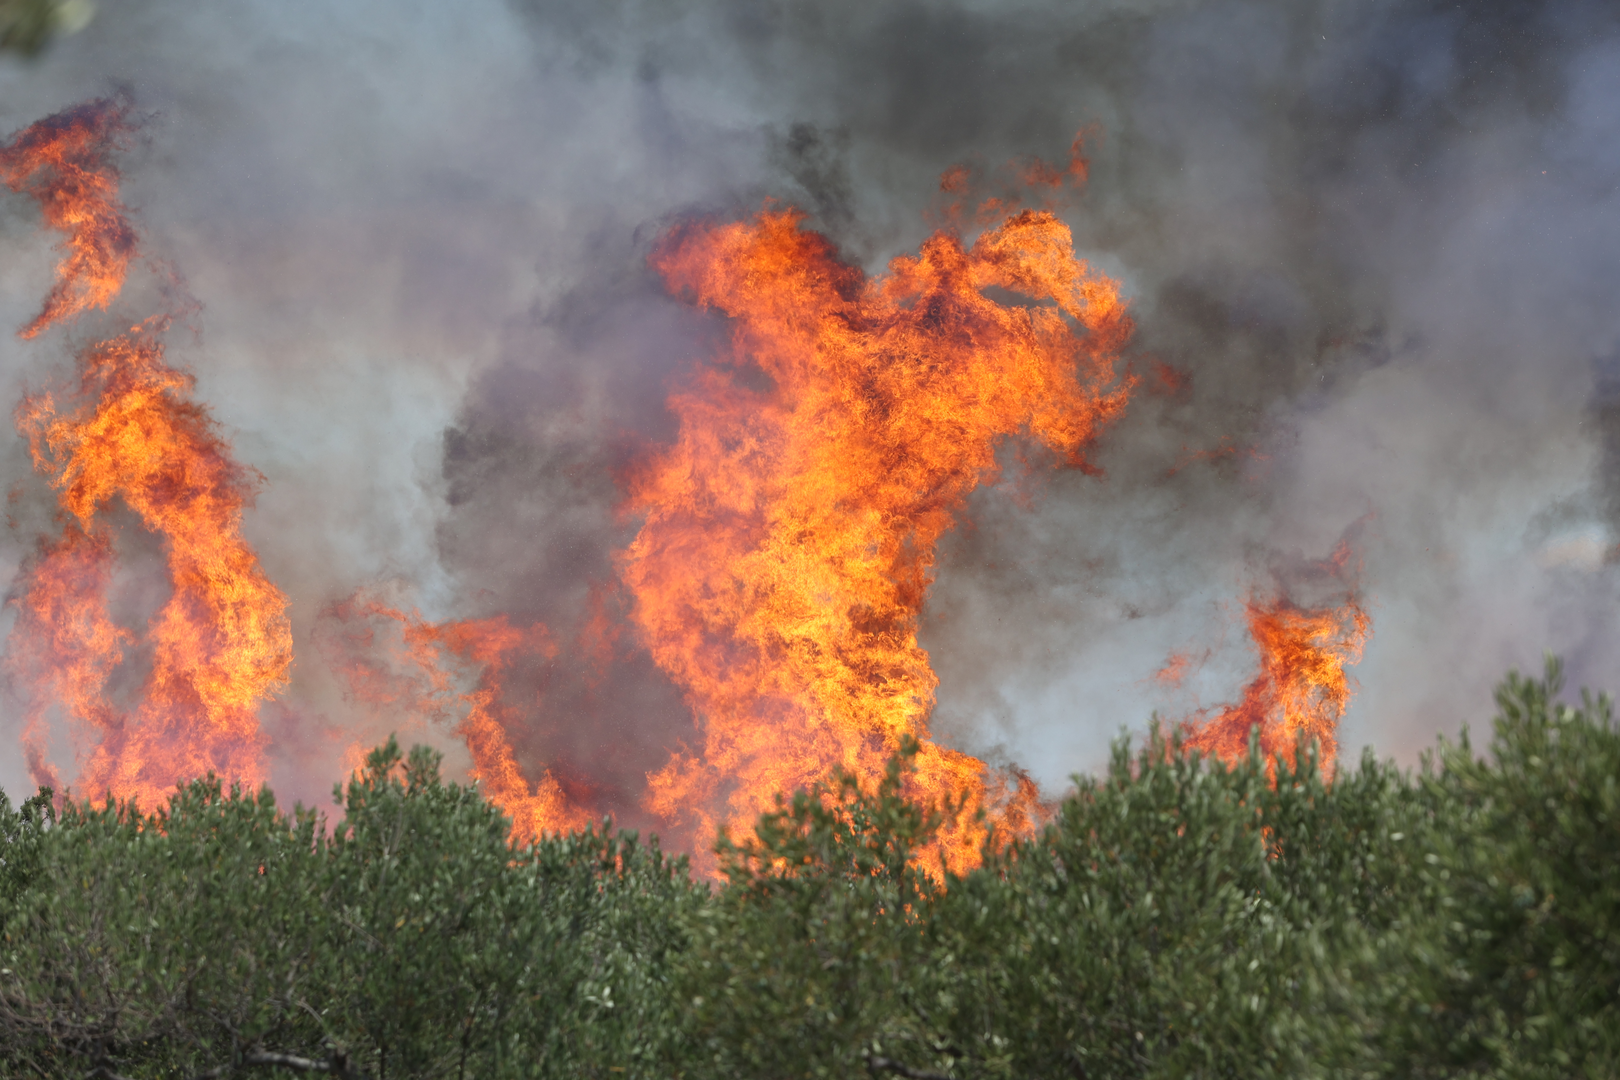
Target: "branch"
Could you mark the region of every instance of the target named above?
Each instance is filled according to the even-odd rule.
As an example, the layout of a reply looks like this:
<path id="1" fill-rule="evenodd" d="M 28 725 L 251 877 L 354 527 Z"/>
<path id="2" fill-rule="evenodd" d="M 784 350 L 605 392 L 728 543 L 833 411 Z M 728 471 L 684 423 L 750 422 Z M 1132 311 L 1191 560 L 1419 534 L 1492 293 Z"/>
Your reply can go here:
<path id="1" fill-rule="evenodd" d="M 245 1054 L 234 1064 L 222 1065 L 193 1076 L 191 1080 L 216 1080 L 234 1069 L 261 1066 L 273 1066 L 301 1072 L 327 1072 L 343 1078 L 362 1080 L 363 1074 L 351 1071 L 346 1055 L 334 1053 L 324 1060 L 310 1059 L 282 1053 L 261 1051 Z M 110 1074 L 98 1078 L 93 1075 L 92 1080 L 127 1080 Z"/>
<path id="2" fill-rule="evenodd" d="M 356 923 L 340 910 L 336 912 L 338 920 L 366 939 L 371 948 L 380 949 L 383 943 L 363 927 Z"/>
<path id="3" fill-rule="evenodd" d="M 242 1062 L 244 1066 L 266 1065 L 279 1066 L 297 1071 L 316 1072 L 337 1072 L 341 1074 L 347 1074 L 346 1062 L 341 1059 L 335 1060 L 331 1058 L 321 1061 L 297 1057 L 292 1055 L 270 1052 L 259 1052 L 243 1056 Z"/>
<path id="4" fill-rule="evenodd" d="M 868 1068 L 873 1071 L 887 1071 L 912 1080 L 955 1080 L 947 1074 L 912 1068 L 896 1060 L 868 1054 L 866 1060 Z"/>

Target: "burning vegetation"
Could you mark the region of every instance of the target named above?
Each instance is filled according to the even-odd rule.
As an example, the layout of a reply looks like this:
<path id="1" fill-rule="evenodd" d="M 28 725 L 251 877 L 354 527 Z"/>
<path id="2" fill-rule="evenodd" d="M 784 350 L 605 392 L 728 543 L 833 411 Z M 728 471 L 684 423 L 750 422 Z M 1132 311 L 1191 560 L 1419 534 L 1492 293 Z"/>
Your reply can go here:
<path id="1" fill-rule="evenodd" d="M 1337 752 L 1337 725 L 1350 701 L 1354 686 L 1345 669 L 1359 661 L 1372 624 L 1350 583 L 1333 602 L 1303 608 L 1284 595 L 1252 596 L 1245 605 L 1247 627 L 1258 654 L 1258 672 L 1237 704 L 1207 711 L 1183 724 L 1188 746 L 1232 762 L 1246 755 L 1252 734 L 1268 760 L 1291 755 L 1298 745 L 1315 746 L 1325 772 L 1331 777 Z M 1353 576 L 1351 544 L 1343 540 L 1332 557 L 1310 568 L 1317 576 L 1340 582 Z"/>
<path id="2" fill-rule="evenodd" d="M 43 538 L 16 588 L 19 613 L 7 665 L 26 702 L 25 750 L 36 782 L 60 785 L 45 752 L 50 715 L 57 712 L 71 731 L 81 768 L 72 785 L 85 793 L 159 806 L 185 778 L 212 773 L 256 786 L 266 779 L 258 705 L 285 681 L 294 653 L 285 597 L 266 577 L 239 529 L 260 477 L 236 462 L 206 408 L 193 398 L 194 378 L 165 364 L 162 336 L 172 316 L 161 311 L 131 329 L 80 352 L 77 383 L 26 397 L 16 412 L 36 468 L 55 490 L 63 524 L 60 535 Z M 128 103 L 106 99 L 42 120 L 0 148 L 0 177 L 40 203 L 47 223 L 67 233 L 57 281 L 37 318 L 20 331 L 25 340 L 92 308 L 105 308 L 117 297 L 136 251 L 135 234 L 118 199 L 118 173 L 110 159 L 131 125 Z M 117 625 L 108 612 L 108 594 L 118 560 L 118 530 L 108 516 L 121 508 L 162 541 L 171 593 L 159 611 L 139 631 Z M 137 656 L 145 671 L 136 688 L 115 694 L 109 686 L 116 669 Z"/>
<path id="3" fill-rule="evenodd" d="M 653 808 L 671 818 L 693 807 L 705 823 L 747 824 L 779 793 L 811 785 L 839 766 L 871 782 L 906 735 L 924 740 L 912 781 L 924 802 L 986 801 L 990 779 L 980 761 L 926 740 L 937 680 L 916 634 L 941 536 L 955 523 L 970 490 L 995 477 L 997 441 L 1025 432 L 1065 464 L 1084 467 L 1084 449 L 1125 406 L 1131 382 L 1116 377 L 1116 353 L 1131 329 L 1117 286 L 1074 257 L 1068 229 L 1051 214 L 1023 212 L 984 232 L 970 248 L 946 231 L 872 281 L 839 261 L 827 243 L 785 210 L 734 225 L 697 225 L 670 238 L 654 259 L 671 287 L 732 318 L 731 353 L 699 371 L 671 403 L 682 424 L 675 444 L 646 465 L 633 479 L 629 508 L 646 519 L 620 564 L 635 601 L 634 619 L 656 660 L 687 692 L 702 723 L 702 745 L 677 754 L 651 781 Z M 947 838 L 946 863 L 962 867 L 977 857 L 982 828 Z M 997 303 L 984 293 L 1000 288 L 1028 302 Z M 1019 809 L 1031 791 L 1013 784 L 1007 792 Z"/>
<path id="4" fill-rule="evenodd" d="M 640 527 L 616 561 L 626 626 L 590 627 L 599 645 L 628 628 L 692 709 L 696 736 L 647 777 L 639 809 L 705 848 L 722 829 L 743 830 L 781 794 L 813 787 L 838 772 L 874 785 L 901 746 L 916 745 L 905 794 L 922 806 L 953 808 L 946 826 L 919 856 L 938 875 L 975 866 L 989 836 L 1026 834 L 1046 811 L 1028 777 L 933 741 L 929 724 L 938 680 L 917 635 L 943 535 L 961 522 L 970 493 L 999 479 L 998 447 L 1019 439 L 1025 466 L 1094 470 L 1087 450 L 1125 411 L 1136 382 L 1120 360 L 1133 328 L 1118 284 L 1080 260 L 1053 203 L 1087 174 L 1078 137 L 1066 167 L 1016 162 L 1009 173 L 1038 206 L 1006 185 L 965 209 L 978 180 L 965 168 L 942 179 L 944 227 L 875 277 L 848 263 L 792 209 L 768 207 L 747 221 L 691 221 L 662 238 L 651 260 L 673 294 L 729 320 L 729 345 L 694 368 L 668 400 L 679 427 L 671 443 L 644 455 L 627 476 L 622 514 Z M 26 396 L 16 415 L 38 471 L 55 490 L 62 531 L 41 539 L 16 588 L 18 619 L 5 664 L 25 705 L 24 748 L 37 783 L 158 806 L 177 784 L 206 773 L 255 787 L 267 779 L 259 705 L 286 683 L 294 652 L 285 595 L 266 577 L 240 529 L 261 477 L 236 461 L 188 375 L 164 362 L 163 336 L 176 314 L 162 310 L 79 352 L 77 381 Z M 314 641 L 359 708 L 434 723 L 466 743 L 473 775 L 522 840 L 578 828 L 604 811 L 589 782 L 522 758 L 523 732 L 545 701 L 513 690 L 513 673 L 553 662 L 560 649 L 544 625 L 517 626 L 505 615 L 434 623 L 361 591 L 326 608 Z M 110 98 L 39 121 L 0 148 L 0 180 L 40 203 L 46 225 L 64 234 L 57 280 L 24 340 L 114 302 L 139 251 L 112 161 L 134 124 L 128 102 Z M 1314 739 L 1328 760 L 1369 621 L 1351 593 L 1338 608 L 1301 609 L 1284 596 L 1250 602 L 1247 615 L 1261 667 L 1239 705 L 1188 720 L 1189 745 L 1236 761 L 1255 728 L 1268 755 Z M 144 626 L 123 625 L 108 604 L 120 563 L 121 529 L 139 526 L 161 541 L 169 595 Z M 52 730 L 71 735 L 78 771 L 64 779 L 50 761 Z"/>

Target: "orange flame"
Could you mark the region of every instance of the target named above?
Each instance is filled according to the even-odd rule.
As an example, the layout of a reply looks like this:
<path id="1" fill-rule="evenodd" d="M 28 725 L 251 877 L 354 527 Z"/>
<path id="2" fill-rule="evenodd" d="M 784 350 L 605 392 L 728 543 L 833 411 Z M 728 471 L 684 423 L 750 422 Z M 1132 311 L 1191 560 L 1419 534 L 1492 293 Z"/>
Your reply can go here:
<path id="1" fill-rule="evenodd" d="M 632 477 L 628 509 L 646 517 L 619 566 L 635 602 L 632 617 L 657 663 L 684 689 L 701 723 L 702 747 L 678 754 L 650 779 L 649 808 L 702 829 L 746 825 L 778 793 L 806 787 L 840 765 L 873 782 L 905 734 L 923 739 L 914 781 L 920 798 L 993 801 L 983 762 L 926 740 L 937 679 L 916 636 L 939 544 L 973 489 L 997 476 L 995 449 L 1004 438 L 1024 434 L 1070 465 L 1085 468 L 1084 448 L 1125 406 L 1132 380 L 1116 378 L 1115 356 L 1131 330 L 1117 286 L 1074 256 L 1069 229 L 1050 213 L 1024 212 L 986 232 L 968 249 L 950 229 L 934 234 L 915 257 L 898 258 L 876 279 L 840 261 L 826 239 L 801 228 L 802 214 L 767 210 L 748 223 L 694 226 L 671 236 L 653 260 L 671 287 L 734 320 L 732 354 L 702 369 L 669 403 L 681 422 L 677 440 Z M 958 870 L 975 861 L 984 826 L 974 824 L 947 838 L 943 864 Z M 1002 790 L 1019 814 L 1033 806 L 1033 787 Z M 1002 302 L 985 295 L 990 288 L 1026 298 Z"/>
<path id="2" fill-rule="evenodd" d="M 17 628 L 7 666 L 28 697 L 27 752 L 37 781 L 55 781 L 42 749 L 47 712 L 55 700 L 82 738 L 94 730 L 100 736 L 75 782 L 89 793 L 158 804 L 178 781 L 210 771 L 252 785 L 266 776 L 256 706 L 286 680 L 293 653 L 285 598 L 267 579 L 241 533 L 242 511 L 251 504 L 260 476 L 236 463 L 205 407 L 192 398 L 193 378 L 166 365 L 157 332 L 168 323 L 162 316 L 91 348 L 80 357 L 80 378 L 61 406 L 50 393 L 25 398 L 16 414 L 36 466 L 58 492 L 58 504 L 71 520 L 24 570 Z M 127 132 L 125 104 L 103 100 L 48 118 L 21 133 L 0 152 L 6 182 L 39 198 L 48 223 L 69 231 L 69 255 L 40 316 L 20 333 L 26 338 L 91 307 L 105 307 L 119 291 L 136 243 L 117 196 L 117 174 L 106 158 Z M 120 502 L 164 542 L 172 594 L 144 630 L 151 665 L 134 703 L 121 709 L 108 697 L 108 684 L 137 635 L 111 621 L 106 600 L 114 560 L 114 530 L 97 514 Z"/>
<path id="3" fill-rule="evenodd" d="M 109 618 L 105 597 L 111 580 L 114 557 L 109 539 L 69 526 L 56 541 L 41 541 L 39 552 L 26 572 L 32 584 L 17 603 L 19 614 L 7 663 L 10 670 L 27 676 L 35 691 L 25 708 L 24 747 L 30 774 L 38 784 L 59 788 L 61 780 L 44 755 L 50 703 L 60 701 L 68 713 L 104 730 L 114 727 L 115 715 L 101 694 L 132 635 Z"/>
<path id="4" fill-rule="evenodd" d="M 1229 438 L 1224 438 L 1214 447 L 1197 450 L 1190 450 L 1184 446 L 1182 455 L 1167 471 L 1165 475 L 1171 477 L 1199 462 L 1216 462 L 1244 457 L 1261 462 L 1270 461 L 1270 456 L 1253 446 L 1242 446 L 1235 443 Z"/>
<path id="5" fill-rule="evenodd" d="M 67 110 L 32 125 L 0 149 L 0 181 L 15 191 L 30 193 L 40 204 L 47 226 L 66 233 L 65 257 L 57 268 L 57 280 L 37 317 L 19 332 L 24 339 L 34 338 L 50 325 L 94 308 L 105 309 L 121 289 L 129 263 L 136 252 L 136 239 L 118 196 L 118 174 L 108 161 L 108 154 L 122 144 L 129 131 L 127 102 L 104 98 Z"/>
<path id="6" fill-rule="evenodd" d="M 1194 666 L 1193 658 L 1188 653 L 1175 653 L 1170 656 L 1165 665 L 1152 676 L 1153 681 L 1165 687 L 1176 687 L 1180 685 Z"/>
<path id="7" fill-rule="evenodd" d="M 443 722 L 462 711 L 452 730 L 465 741 L 473 760 L 472 775 L 488 798 L 512 819 L 511 837 L 517 842 L 584 827 L 592 820 L 588 811 L 573 805 L 548 769 L 531 788 L 518 766 L 506 732 L 522 721 L 502 699 L 502 684 L 511 667 L 522 657 L 553 658 L 558 650 L 544 626 L 512 627 L 505 616 L 431 624 L 414 611 L 410 615 L 359 592 L 350 598 L 332 605 L 324 615 L 321 641 L 328 664 L 345 677 L 352 698 L 374 707 Z M 378 644 L 376 631 L 378 624 L 398 629 L 398 642 Z M 458 693 L 457 682 L 471 675 L 474 686 Z"/>
<path id="8" fill-rule="evenodd" d="M 1188 746 L 1230 761 L 1246 756 L 1251 731 L 1258 729 L 1259 744 L 1269 764 L 1280 754 L 1291 754 L 1298 743 L 1316 741 L 1323 770 L 1330 775 L 1337 752 L 1336 728 L 1352 696 L 1352 684 L 1344 669 L 1358 662 L 1371 628 L 1370 618 L 1353 597 L 1339 605 L 1304 610 L 1283 599 L 1269 601 L 1251 600 L 1246 607 L 1249 629 L 1260 654 L 1259 675 L 1245 687 L 1242 701 L 1199 723 L 1189 725 Z"/>
<path id="9" fill-rule="evenodd" d="M 874 279 L 847 264 L 792 211 L 765 211 L 747 223 L 695 225 L 672 235 L 652 260 L 672 288 L 733 320 L 733 347 L 670 400 L 680 434 L 632 477 L 627 508 L 644 522 L 618 565 L 643 642 L 695 708 L 702 738 L 649 778 L 648 808 L 702 832 L 749 824 L 776 794 L 809 786 L 840 766 L 873 783 L 905 736 L 921 739 L 911 794 L 923 801 L 981 807 L 1003 829 L 1028 830 L 1043 810 L 1030 780 L 928 740 L 936 678 L 916 635 L 939 544 L 975 488 L 998 477 L 997 446 L 1020 435 L 1069 466 L 1089 469 L 1083 452 L 1124 407 L 1136 380 L 1117 374 L 1117 355 L 1131 329 L 1117 285 L 1076 258 L 1068 229 L 1048 211 L 1010 212 L 1015 196 L 980 201 L 974 220 L 998 222 L 969 247 L 948 227 Z M 81 788 L 155 804 L 180 780 L 208 771 L 255 785 L 266 775 L 257 705 L 286 681 L 293 654 L 285 603 L 240 532 L 261 477 L 236 463 L 189 377 L 164 362 L 162 314 L 83 353 L 76 388 L 26 397 L 16 413 L 37 469 L 50 480 L 67 523 L 23 568 L 7 670 L 26 693 L 24 747 L 36 781 L 59 783 L 45 750 L 54 709 L 79 739 Z M 485 794 L 512 817 L 515 840 L 584 826 L 589 817 L 547 769 L 533 785 L 524 777 L 509 735 L 523 722 L 502 686 L 519 664 L 558 652 L 544 626 L 514 627 L 504 617 L 433 624 L 360 594 L 327 610 L 329 658 L 362 703 L 447 722 L 466 743 Z M 22 338 L 113 302 L 138 251 L 109 158 L 130 133 L 127 102 L 104 99 L 42 120 L 0 147 L 0 182 L 39 201 L 47 224 L 67 234 L 55 284 Z M 1228 757 L 1243 753 L 1255 728 L 1268 755 L 1316 738 L 1328 763 L 1370 622 L 1353 597 L 1336 607 L 1305 609 L 1284 600 L 1249 602 L 1247 619 L 1262 660 L 1240 703 L 1189 727 L 1191 745 Z M 116 532 L 102 512 L 121 505 L 164 542 L 171 595 L 140 634 L 115 622 L 107 602 L 117 560 Z M 971 867 L 988 832 L 983 820 L 962 818 L 926 858 L 935 872 Z M 602 682 L 617 635 L 596 592 L 581 647 Z M 1066 167 L 1017 163 L 1022 183 L 1055 190 L 1086 178 L 1079 136 Z M 940 181 L 943 193 L 965 197 L 971 176 L 955 169 Z M 116 688 L 132 661 L 149 667 L 134 694 Z M 375 659 L 379 627 L 396 646 L 387 661 Z M 1159 674 L 1167 684 L 1186 674 L 1185 656 Z M 1173 393 L 1186 384 L 1160 372 Z"/>

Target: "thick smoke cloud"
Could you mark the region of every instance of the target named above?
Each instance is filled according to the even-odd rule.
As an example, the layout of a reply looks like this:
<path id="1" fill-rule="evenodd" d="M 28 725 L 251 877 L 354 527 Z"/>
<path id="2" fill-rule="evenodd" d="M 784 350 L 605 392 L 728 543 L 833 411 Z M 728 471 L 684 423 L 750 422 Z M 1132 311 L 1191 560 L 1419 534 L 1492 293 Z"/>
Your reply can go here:
<path id="1" fill-rule="evenodd" d="M 1028 766 L 1046 784 L 1097 763 L 1115 732 L 1235 696 L 1251 664 L 1239 605 L 1354 532 L 1373 629 L 1344 741 L 1410 757 L 1438 732 L 1486 719 L 1493 679 L 1558 649 L 1578 682 L 1615 683 L 1614 456 L 1620 452 L 1620 202 L 1620 21 L 1605 4 L 1239 3 L 472 2 L 407 13 L 384 5 L 141 3 L 117 4 L 34 66 L 0 60 L 0 130 L 121 85 L 152 117 L 123 170 L 149 253 L 178 268 L 202 307 L 177 352 L 266 489 L 247 527 L 270 575 L 290 595 L 300 655 L 291 689 L 263 715 L 283 797 L 319 798 L 351 741 L 385 734 L 390 721 L 349 703 L 315 647 L 322 609 L 357 586 L 382 584 L 432 618 L 495 615 L 545 622 L 568 647 L 519 679 L 535 722 L 515 740 L 522 756 L 622 809 L 691 723 L 677 693 L 623 634 L 616 638 L 613 554 L 635 530 L 616 515 L 618 472 L 671 433 L 664 394 L 725 330 L 667 297 L 644 260 L 663 227 L 693 213 L 745 214 L 770 197 L 801 205 L 853 260 L 875 270 L 925 236 L 944 168 L 1062 154 L 1084 127 L 1092 178 L 1068 217 L 1083 253 L 1127 284 L 1139 329 L 1130 358 L 1144 388 L 1097 450 L 1104 478 L 1062 473 L 983 491 L 944 552 L 923 632 L 942 680 L 936 728 L 963 749 Z M 0 200 L 0 318 L 23 323 L 49 280 L 51 253 L 22 200 Z M 8 484 L 25 484 L 0 572 L 17 565 L 48 509 L 16 444 L 0 460 Z M 9 395 L 62 369 L 61 337 L 41 346 L 3 345 Z M 1152 679 L 1173 652 L 1190 656 L 1194 673 L 1173 692 Z M 0 755 L 0 786 L 22 788 L 21 766 Z"/>
<path id="2" fill-rule="evenodd" d="M 1246 4 L 728 4 L 581 6 L 526 5 L 538 41 L 566 41 L 594 63 L 678 86 L 727 86 L 768 113 L 779 193 L 807 208 L 850 255 L 875 268 L 922 237 L 924 194 L 951 163 L 1059 154 L 1076 128 L 1093 128 L 1089 194 L 1070 217 L 1081 248 L 1130 286 L 1140 329 L 1135 360 L 1147 389 L 1100 451 L 1108 478 L 1054 477 L 1029 511 L 1000 491 L 985 492 L 944 558 L 924 632 L 942 679 L 938 724 L 970 749 L 1022 761 L 1048 782 L 1099 758 L 1110 734 L 1159 708 L 1173 715 L 1232 697 L 1250 663 L 1237 603 L 1291 562 L 1324 555 L 1353 528 L 1375 629 L 1345 736 L 1408 757 L 1440 731 L 1488 716 L 1490 686 L 1508 665 L 1534 667 L 1549 647 L 1571 659 L 1573 677 L 1602 684 L 1613 667 L 1610 455 L 1602 382 L 1615 354 L 1615 164 L 1616 17 L 1604 5 Z M 1188 654 L 1196 674 L 1170 695 L 1150 678 L 1171 653 Z M 1155 377 L 1157 360 L 1187 379 L 1178 389 Z"/>

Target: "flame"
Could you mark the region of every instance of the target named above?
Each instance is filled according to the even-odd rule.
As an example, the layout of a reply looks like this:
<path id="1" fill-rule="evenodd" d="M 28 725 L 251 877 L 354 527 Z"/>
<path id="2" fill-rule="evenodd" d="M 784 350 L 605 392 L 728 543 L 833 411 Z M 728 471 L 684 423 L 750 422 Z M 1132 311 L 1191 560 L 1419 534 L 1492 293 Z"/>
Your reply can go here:
<path id="1" fill-rule="evenodd" d="M 1019 170 L 1019 177 L 1026 186 L 1035 187 L 1061 188 L 1066 181 L 1077 187 L 1084 185 L 1089 176 L 1089 162 L 1085 155 L 1085 144 L 1088 136 L 1097 137 L 1100 133 L 1099 129 L 1083 130 L 1076 134 L 1071 144 L 1069 158 L 1064 168 L 1037 158 L 1023 163 L 1015 163 L 1014 167 Z M 950 182 L 959 182 L 958 173 L 947 173 Z M 946 191 L 953 190 L 946 186 L 947 181 L 942 181 L 941 188 Z"/>
<path id="2" fill-rule="evenodd" d="M 170 320 L 164 315 L 90 348 L 79 357 L 79 382 L 64 393 L 26 396 L 16 413 L 37 470 L 48 478 L 67 523 L 58 539 L 45 541 L 20 578 L 19 619 L 6 666 L 27 697 L 25 745 L 36 781 L 55 782 L 43 750 L 48 711 L 56 701 L 74 728 L 82 758 L 76 785 L 92 794 L 158 804 L 178 781 L 209 772 L 252 785 L 266 778 L 257 704 L 286 681 L 293 653 L 285 598 L 266 577 L 241 534 L 241 519 L 262 478 L 235 462 L 207 409 L 193 397 L 194 379 L 166 364 L 159 335 Z M 41 314 L 20 332 L 25 339 L 93 307 L 106 307 L 120 290 L 137 244 L 118 198 L 117 172 L 107 159 L 128 133 L 126 103 L 100 100 L 37 122 L 0 150 L 6 184 L 32 194 L 43 206 L 47 223 L 68 232 L 68 253 Z M 121 504 L 163 542 L 171 594 L 140 636 L 112 621 L 106 601 L 116 557 L 115 530 L 100 514 Z M 150 668 L 131 704 L 119 708 L 107 688 L 129 647 L 138 643 L 150 652 Z M 84 761 L 85 738 L 93 732 L 100 736 Z"/>
<path id="3" fill-rule="evenodd" d="M 1260 655 L 1258 676 L 1246 686 L 1241 702 L 1189 727 L 1188 746 L 1230 761 L 1246 756 L 1251 732 L 1256 730 L 1268 764 L 1278 755 L 1291 753 L 1298 743 L 1316 741 L 1323 770 L 1330 776 L 1337 753 L 1337 727 L 1354 691 L 1345 668 L 1358 662 L 1372 627 L 1368 616 L 1353 596 L 1338 605 L 1303 610 L 1285 599 L 1251 599 L 1246 606 L 1249 629 Z"/>
<path id="4" fill-rule="evenodd" d="M 953 525 L 970 491 L 997 476 L 996 447 L 1005 438 L 1024 434 L 1068 465 L 1085 468 L 1085 447 L 1124 407 L 1133 381 L 1116 377 L 1116 354 L 1131 330 L 1117 285 L 1074 256 L 1069 229 L 1050 213 L 1025 211 L 984 232 L 970 248 L 948 228 L 873 279 L 839 260 L 828 240 L 803 228 L 801 213 L 767 209 L 749 222 L 694 225 L 669 237 L 653 260 L 671 288 L 733 319 L 731 353 L 704 367 L 668 403 L 680 422 L 678 437 L 632 476 L 627 509 L 645 520 L 620 562 L 621 577 L 634 598 L 633 620 L 657 663 L 683 688 L 701 723 L 701 747 L 680 752 L 650 779 L 649 809 L 702 830 L 749 824 L 777 793 L 806 787 L 840 765 L 871 782 L 906 734 L 923 739 L 914 774 L 918 797 L 1009 804 L 1015 818 L 1033 807 L 1033 785 L 997 784 L 979 760 L 926 739 L 937 680 L 916 635 L 941 536 Z M 953 870 L 974 862 L 985 827 L 975 822 L 948 836 L 941 858 Z M 1003 302 L 985 295 L 991 289 L 1025 298 Z"/>
<path id="5" fill-rule="evenodd" d="M 70 526 L 54 541 L 41 540 L 40 549 L 26 573 L 32 584 L 16 603 L 19 611 L 7 663 L 10 671 L 27 674 L 35 690 L 25 707 L 23 741 L 30 774 L 38 784 L 61 788 L 60 777 L 44 756 L 49 704 L 59 700 L 67 712 L 105 730 L 114 726 L 114 713 L 102 697 L 102 691 L 132 635 L 109 618 L 105 601 L 115 559 L 108 538 Z"/>
<path id="6" fill-rule="evenodd" d="M 1198 450 L 1191 450 L 1183 445 L 1182 455 L 1167 471 L 1165 475 L 1171 477 L 1199 462 L 1217 462 L 1246 457 L 1257 462 L 1267 462 L 1271 457 L 1256 447 L 1239 445 L 1229 438 L 1224 438 L 1215 446 Z"/>
<path id="7" fill-rule="evenodd" d="M 62 112 L 31 125 L 0 149 L 0 180 L 14 191 L 27 192 L 40 203 L 47 226 L 68 234 L 62 246 L 67 253 L 57 269 L 57 280 L 37 317 L 19 332 L 24 339 L 31 339 L 53 324 L 94 308 L 104 309 L 120 291 L 137 243 L 118 196 L 119 176 L 108 160 L 111 151 L 121 147 L 130 130 L 127 101 L 103 98 Z"/>
<path id="8" fill-rule="evenodd" d="M 1179 687 L 1195 665 L 1190 654 L 1177 652 L 1171 655 L 1164 666 L 1152 676 L 1153 681 L 1164 687 Z"/>
<path id="9" fill-rule="evenodd" d="M 1086 448 L 1123 410 L 1136 379 L 1117 373 L 1118 353 L 1132 330 L 1117 285 L 1076 258 L 1068 228 L 1046 208 L 1013 213 L 1024 197 L 1003 191 L 964 211 L 976 177 L 959 168 L 941 178 L 944 228 L 875 278 L 845 263 L 796 211 L 767 209 L 747 222 L 695 224 L 670 235 L 652 259 L 671 289 L 732 320 L 733 344 L 670 399 L 679 435 L 631 476 L 625 509 L 643 522 L 617 564 L 632 623 L 656 662 L 686 694 L 699 722 L 699 740 L 649 777 L 647 808 L 702 835 L 750 824 L 778 793 L 808 787 L 840 767 L 873 784 L 907 736 L 920 739 L 910 794 L 922 801 L 987 811 L 958 817 L 926 861 L 935 872 L 971 867 L 991 826 L 1026 831 L 1043 813 L 1034 783 L 928 738 L 937 679 L 917 634 L 940 543 L 975 488 L 998 479 L 997 446 L 1019 437 L 1055 462 L 1087 470 Z M 236 462 L 188 375 L 166 364 L 161 338 L 173 316 L 162 313 L 82 352 L 76 386 L 26 397 L 16 413 L 35 465 L 55 490 L 64 525 L 23 567 L 6 669 L 25 696 L 24 751 L 37 782 L 60 783 L 46 752 L 53 716 L 65 718 L 78 743 L 80 788 L 155 804 L 179 781 L 208 771 L 254 785 L 266 776 L 258 705 L 286 682 L 293 654 L 285 601 L 240 533 L 261 477 Z M 444 722 L 466 743 L 485 795 L 511 817 L 516 841 L 583 826 L 589 818 L 548 769 L 530 784 L 510 740 L 525 718 L 505 688 L 520 666 L 558 655 L 545 626 L 515 627 L 504 617 L 433 623 L 359 592 L 327 610 L 317 639 L 357 700 L 373 710 Z M 55 282 L 23 339 L 114 301 L 138 249 L 110 158 L 131 134 L 128 102 L 108 98 L 43 119 L 0 147 L 0 183 L 39 202 L 47 225 L 65 234 Z M 1353 595 L 1336 607 L 1302 608 L 1285 599 L 1252 599 L 1246 608 L 1261 667 L 1240 703 L 1189 727 L 1191 745 L 1228 757 L 1243 753 L 1254 728 L 1269 755 L 1316 738 L 1328 763 L 1370 622 Z M 118 532 L 106 515 L 122 507 L 163 543 L 171 594 L 141 632 L 118 624 L 108 604 L 118 562 Z M 619 638 L 607 593 L 596 587 L 578 653 L 592 662 L 588 691 L 602 687 Z M 1084 138 L 1076 137 L 1067 166 L 1011 162 L 1018 183 L 1055 193 L 1085 180 Z M 1159 364 L 1165 392 L 1184 393 L 1186 378 Z M 988 227 L 969 247 L 958 232 L 967 219 Z M 1186 656 L 1159 673 L 1167 686 L 1186 675 Z M 1240 453 L 1227 444 L 1183 462 Z M 119 689 L 138 661 L 138 689 Z"/>
<path id="10" fill-rule="evenodd" d="M 522 723 L 517 711 L 503 702 L 502 685 L 514 665 L 525 658 L 553 659 L 558 649 L 544 626 L 513 627 L 505 617 L 430 623 L 414 611 L 408 614 L 360 591 L 326 609 L 320 641 L 328 664 L 345 678 L 352 698 L 375 709 L 452 724 L 452 731 L 464 740 L 473 759 L 472 777 L 480 783 L 484 795 L 512 819 L 511 836 L 517 842 L 585 827 L 592 816 L 572 803 L 548 769 L 531 788 L 518 766 L 507 733 Z M 398 635 L 379 643 L 378 627 Z M 470 680 L 472 689 L 459 691 L 456 684 Z"/>

